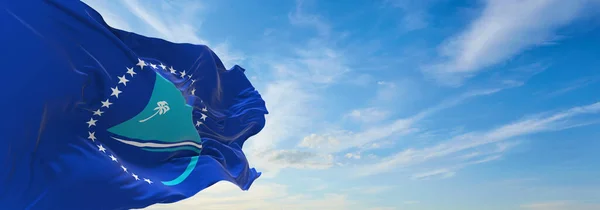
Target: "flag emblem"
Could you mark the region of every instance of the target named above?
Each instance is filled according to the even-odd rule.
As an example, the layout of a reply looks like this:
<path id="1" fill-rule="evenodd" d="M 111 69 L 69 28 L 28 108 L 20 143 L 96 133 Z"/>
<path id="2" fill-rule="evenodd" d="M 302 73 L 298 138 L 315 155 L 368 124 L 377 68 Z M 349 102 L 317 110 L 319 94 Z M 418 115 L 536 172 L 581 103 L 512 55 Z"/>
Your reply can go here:
<path id="1" fill-rule="evenodd" d="M 94 142 L 98 148 L 98 152 L 105 154 L 109 159 L 115 163 L 115 167 L 120 167 L 134 179 L 144 181 L 151 185 L 155 181 L 170 186 L 179 184 L 187 178 L 195 167 L 202 149 L 202 141 L 196 127 L 202 125 L 207 116 L 203 113 L 198 122 L 194 123 L 192 113 L 193 107 L 188 104 L 185 98 L 186 93 L 179 90 L 175 85 L 159 72 L 154 72 L 158 65 L 139 59 L 138 63 L 132 67 L 126 67 L 123 76 L 118 77 L 119 81 L 110 88 L 111 95 L 99 104 L 99 108 L 90 113 L 91 117 L 86 123 L 88 127 L 88 139 Z M 129 149 L 134 148 L 152 153 L 184 151 L 195 152 L 197 156 L 190 158 L 188 166 L 178 176 L 169 180 L 152 180 L 148 178 L 144 178 L 142 174 L 136 174 L 133 170 L 129 170 L 127 164 L 121 163 L 118 157 L 123 156 L 117 151 L 108 151 L 106 146 L 101 143 L 105 141 L 115 141 L 128 146 Z M 99 140 L 96 136 L 98 125 L 104 122 L 102 118 L 103 114 L 111 112 L 111 105 L 117 105 L 121 99 L 135 93 L 126 93 L 127 87 L 134 87 L 136 83 L 136 71 L 149 71 L 155 73 L 151 96 L 143 110 L 127 120 L 109 127 L 106 131 L 109 138 Z M 163 69 L 165 74 L 172 74 L 173 78 L 184 74 L 184 70 L 178 75 L 172 66 L 168 72 L 166 67 L 160 62 L 159 66 Z M 192 83 L 192 75 L 187 75 L 185 83 Z M 194 95 L 195 87 L 188 93 Z M 208 109 L 205 107 L 200 110 L 207 113 Z M 155 67 L 151 69 L 143 67 L 147 66 Z"/>

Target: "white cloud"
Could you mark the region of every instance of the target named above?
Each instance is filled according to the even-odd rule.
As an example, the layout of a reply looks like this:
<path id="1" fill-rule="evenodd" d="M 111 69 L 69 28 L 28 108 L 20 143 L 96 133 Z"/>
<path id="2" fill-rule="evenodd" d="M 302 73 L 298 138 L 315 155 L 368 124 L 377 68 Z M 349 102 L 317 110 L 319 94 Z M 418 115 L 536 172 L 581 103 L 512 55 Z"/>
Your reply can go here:
<path id="1" fill-rule="evenodd" d="M 496 155 L 501 154 L 508 151 L 513 148 L 519 145 L 522 142 L 516 141 L 512 141 L 514 142 L 500 142 L 495 144 L 495 147 L 485 148 L 475 148 L 476 150 L 457 157 L 458 158 L 462 160 L 470 160 L 484 156 L 494 157 L 498 157 L 499 159 L 499 156 L 493 156 Z"/>
<path id="2" fill-rule="evenodd" d="M 360 148 L 361 151 L 375 150 L 376 149 L 388 148 L 394 145 L 394 141 L 382 141 L 378 142 L 372 143 L 362 145 Z"/>
<path id="3" fill-rule="evenodd" d="M 300 0 L 296 2 L 296 6 L 295 11 L 288 14 L 288 18 L 290 23 L 297 26 L 305 26 L 310 27 L 316 30 L 319 34 L 321 36 L 325 37 L 330 35 L 331 29 L 330 25 L 323 21 L 321 16 L 315 14 L 311 14 L 304 12 L 304 1 Z"/>
<path id="4" fill-rule="evenodd" d="M 378 156 L 373 154 L 368 154 L 367 157 L 371 159 L 375 159 L 379 157 Z"/>
<path id="5" fill-rule="evenodd" d="M 347 153 L 343 156 L 349 159 L 360 159 L 361 157 L 360 153 Z"/>
<path id="6" fill-rule="evenodd" d="M 315 149 L 319 149 L 324 147 L 333 148 L 337 147 L 340 145 L 340 141 L 338 140 L 337 135 L 322 135 L 312 134 L 310 135 L 303 138 L 303 139 L 298 146 L 308 148 Z"/>
<path id="7" fill-rule="evenodd" d="M 256 156 L 267 159 L 270 163 L 277 164 L 281 168 L 287 168 L 310 169 L 326 169 L 332 167 L 334 159 L 331 154 L 320 154 L 312 152 L 293 150 L 274 150 L 258 154 Z"/>
<path id="8" fill-rule="evenodd" d="M 530 210 L 595 210 L 600 209 L 600 204 L 592 204 L 573 201 L 565 200 L 561 201 L 552 201 L 540 202 L 520 205 L 521 209 Z"/>
<path id="9" fill-rule="evenodd" d="M 389 112 L 382 109 L 373 107 L 368 107 L 370 108 L 361 109 L 357 109 L 353 110 L 344 116 L 353 120 L 365 123 L 369 123 L 376 122 L 384 120 L 388 117 L 390 113 Z"/>
<path id="10" fill-rule="evenodd" d="M 386 2 L 397 8 L 398 8 L 402 11 L 401 16 L 402 16 L 401 27 L 406 30 L 409 31 L 425 28 L 429 25 L 430 14 L 427 11 L 432 4 L 438 0 L 387 0 Z"/>
<path id="11" fill-rule="evenodd" d="M 337 82 L 337 79 L 350 71 L 350 69 L 347 64 L 346 55 L 339 50 L 336 46 L 336 40 L 340 38 L 331 30 L 331 26 L 319 15 L 308 13 L 304 11 L 304 1 L 297 1 L 295 10 L 288 15 L 289 23 L 297 27 L 305 27 L 316 30 L 318 34 L 304 42 L 298 43 L 293 43 L 290 47 L 292 54 L 284 57 L 278 56 L 272 60 L 275 71 L 278 77 L 316 84 L 328 84 Z"/>
<path id="12" fill-rule="evenodd" d="M 573 91 L 590 85 L 599 81 L 600 81 L 600 77 L 596 76 L 594 77 L 588 77 L 569 82 L 569 83 L 565 85 L 566 87 L 551 91 L 552 92 L 547 93 L 547 97 L 554 97 L 568 93 Z"/>
<path id="13" fill-rule="evenodd" d="M 480 96 L 490 95 L 498 92 L 504 89 L 515 87 L 514 85 L 499 88 L 471 91 L 454 98 L 447 100 L 414 115 L 408 118 L 397 119 L 390 122 L 381 123 L 358 132 L 354 132 L 345 130 L 337 130 L 323 134 L 312 134 L 304 138 L 301 145 L 310 145 L 310 148 L 314 148 L 329 153 L 334 153 L 347 150 L 347 149 L 357 147 L 364 147 L 373 146 L 373 144 L 395 135 L 405 135 L 419 130 L 414 127 L 415 123 L 440 111 L 457 105 L 470 98 Z M 339 142 L 345 142 L 340 145 Z"/>
<path id="14" fill-rule="evenodd" d="M 395 109 L 400 109 L 403 107 L 399 107 L 398 100 L 396 99 L 403 98 L 408 98 L 407 95 L 411 94 L 410 100 L 411 98 L 413 100 L 417 98 L 418 92 L 414 87 L 417 86 L 411 80 L 406 79 L 397 83 L 388 81 L 379 81 L 377 89 L 371 103 L 375 105 L 380 105 L 388 103 L 394 104 Z"/>
<path id="15" fill-rule="evenodd" d="M 550 115 L 541 115 L 524 119 L 484 132 L 472 132 L 456 136 L 435 146 L 424 148 L 419 150 L 415 149 L 408 149 L 383 159 L 382 161 L 376 164 L 369 165 L 361 169 L 361 175 L 370 175 L 389 171 L 399 167 L 404 167 L 452 155 L 465 150 L 476 148 L 503 141 L 528 134 L 561 130 L 571 128 L 575 126 L 583 126 L 589 124 L 582 124 L 578 123 L 576 117 L 587 115 L 594 115 L 600 113 L 600 102 L 592 104 L 573 108 Z M 498 159 L 501 157 L 497 155 L 485 158 L 481 160 L 468 162 L 463 165 L 456 166 L 459 168 L 469 165 L 482 163 Z M 504 152 L 511 145 L 501 145 L 498 146 L 497 151 Z"/>
<path id="16" fill-rule="evenodd" d="M 271 59 L 267 59 L 275 74 L 278 78 L 298 81 L 310 84 L 329 84 L 337 82 L 340 77 L 350 71 L 350 69 L 347 65 L 345 56 L 334 47 L 329 45 L 327 38 L 317 38 L 319 39 L 314 39 L 303 45 L 295 45 L 291 48 L 292 52 L 292 55 L 284 56 L 274 56 L 277 58 Z"/>
<path id="17" fill-rule="evenodd" d="M 399 119 L 385 125 L 381 125 L 380 127 L 375 127 L 356 133 L 348 131 L 335 131 L 331 133 L 318 135 L 316 134 L 312 134 L 304 139 L 313 141 L 315 139 L 332 138 L 339 139 L 338 142 L 344 142 L 344 144 L 334 145 L 324 141 L 319 141 L 324 143 L 314 148 L 318 148 L 321 150 L 333 153 L 343 151 L 350 148 L 371 144 L 372 142 L 382 140 L 393 135 L 397 135 L 406 134 L 414 131 L 414 128 L 411 127 L 413 122 L 411 119 Z"/>
<path id="18" fill-rule="evenodd" d="M 422 173 L 415 174 L 411 177 L 414 179 L 418 179 L 422 180 L 424 179 L 428 179 L 432 177 L 439 176 L 443 178 L 449 178 L 455 175 L 455 172 L 447 169 L 438 169 L 436 170 L 430 171 Z"/>
<path id="19" fill-rule="evenodd" d="M 252 165 L 264 173 L 264 178 L 276 176 L 279 170 L 286 167 L 280 164 L 274 163 L 265 156 L 260 154 L 276 151 L 281 143 L 292 140 L 296 140 L 296 134 L 305 132 L 311 126 L 311 119 L 318 113 L 312 112 L 307 112 L 297 108 L 302 107 L 309 107 L 317 98 L 305 89 L 299 82 L 281 80 L 267 84 L 265 90 L 259 90 L 264 100 L 269 102 L 267 104 L 267 109 L 272 111 L 266 117 L 266 124 L 263 130 L 255 136 L 248 140 L 244 147 L 245 154 L 247 153 L 249 161 Z"/>
<path id="20" fill-rule="evenodd" d="M 188 199 L 172 204 L 160 204 L 145 208 L 149 210 L 184 210 L 201 208 L 208 210 L 236 209 L 251 210 L 265 209 L 265 210 L 288 209 L 292 210 L 296 209 L 300 210 L 309 209 L 322 209 L 341 210 L 350 209 L 357 203 L 347 198 L 346 194 L 320 194 L 318 195 L 314 192 L 310 194 L 292 193 L 288 187 L 284 185 L 273 183 L 266 183 L 258 179 L 248 192 L 239 190 L 238 186 L 225 182 L 221 182 L 214 185 L 199 193 L 192 199 Z"/>
<path id="21" fill-rule="evenodd" d="M 375 195 L 387 192 L 392 190 L 396 187 L 391 186 L 387 186 L 369 185 L 365 185 L 367 186 L 353 187 L 342 190 L 342 192 L 350 193 L 365 194 Z"/>
<path id="22" fill-rule="evenodd" d="M 492 161 L 499 160 L 502 156 L 498 152 L 497 154 L 488 156 L 478 160 L 469 161 L 465 162 L 458 161 L 458 162 L 446 161 L 440 165 L 445 165 L 446 168 L 442 168 L 428 171 L 420 173 L 416 173 L 411 176 L 412 179 L 421 180 L 428 180 L 436 178 L 443 179 L 452 177 L 456 175 L 457 171 L 468 166 L 473 165 L 480 164 Z"/>
<path id="23" fill-rule="evenodd" d="M 459 84 L 465 79 L 486 68 L 504 61 L 530 48 L 553 39 L 556 30 L 569 24 L 582 15 L 581 10 L 595 0 L 571 0 L 567 1 L 559 0 L 487 0 L 481 16 L 474 20 L 469 27 L 457 35 L 445 41 L 440 47 L 440 55 L 443 61 L 428 67 L 424 69 L 435 74 L 441 82 L 453 85 Z"/>

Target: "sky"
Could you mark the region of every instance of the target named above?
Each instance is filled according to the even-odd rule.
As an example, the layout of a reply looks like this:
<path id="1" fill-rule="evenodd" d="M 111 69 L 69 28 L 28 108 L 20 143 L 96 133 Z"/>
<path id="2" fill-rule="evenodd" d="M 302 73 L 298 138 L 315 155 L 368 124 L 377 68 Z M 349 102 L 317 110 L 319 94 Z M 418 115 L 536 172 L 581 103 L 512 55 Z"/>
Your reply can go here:
<path id="1" fill-rule="evenodd" d="M 245 68 L 248 77 L 266 101 L 269 112 L 266 127 L 243 146 L 250 164 L 263 174 L 247 192 L 229 183 L 223 181 L 179 203 L 153 205 L 148 210 L 226 209 L 261 210 L 279 209 L 376 210 L 585 210 L 600 209 L 600 152 L 600 62 L 598 58 L 600 45 L 600 0 L 383 0 L 361 1 L 267 0 L 256 1 L 210 0 L 117 1 L 83 0 L 103 15 L 108 24 L 114 27 L 179 43 L 205 44 L 214 50 L 228 68 L 236 64 Z"/>

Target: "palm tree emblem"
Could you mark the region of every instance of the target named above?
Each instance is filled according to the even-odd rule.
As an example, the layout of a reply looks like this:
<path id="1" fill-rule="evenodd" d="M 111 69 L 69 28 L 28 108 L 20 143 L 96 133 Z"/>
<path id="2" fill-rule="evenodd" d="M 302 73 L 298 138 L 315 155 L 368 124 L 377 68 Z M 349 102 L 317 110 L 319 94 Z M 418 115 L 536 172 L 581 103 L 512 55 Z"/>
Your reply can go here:
<path id="1" fill-rule="evenodd" d="M 153 109 L 157 111 L 152 115 L 145 119 L 138 121 L 140 122 L 144 122 L 152 118 L 158 114 L 158 115 L 162 115 L 169 111 L 171 109 L 166 101 L 160 101 L 158 102 L 157 103 L 157 107 L 156 107 Z"/>

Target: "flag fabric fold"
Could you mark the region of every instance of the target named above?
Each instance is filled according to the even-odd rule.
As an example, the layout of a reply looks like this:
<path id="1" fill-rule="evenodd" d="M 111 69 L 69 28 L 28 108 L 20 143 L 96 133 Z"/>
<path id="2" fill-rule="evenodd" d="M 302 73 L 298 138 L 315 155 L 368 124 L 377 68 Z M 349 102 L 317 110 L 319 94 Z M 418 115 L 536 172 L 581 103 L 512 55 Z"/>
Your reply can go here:
<path id="1" fill-rule="evenodd" d="M 158 203 L 171 203 L 190 197 L 219 181 L 230 181 L 246 191 L 260 174 L 250 166 L 242 150 L 245 141 L 262 130 L 267 112 L 264 101 L 244 74 L 245 70 L 237 65 L 227 70 L 216 54 L 206 46 L 171 42 L 113 28 L 106 24 L 99 13 L 80 1 L 72 0 L 6 1 L 0 3 L 0 39 L 2 55 L 0 59 L 2 74 L 0 105 L 2 112 L 0 131 L 0 209 L 56 209 L 60 210 L 81 209 L 127 209 L 142 208 Z"/>

